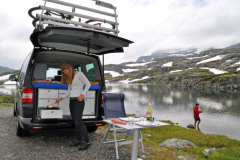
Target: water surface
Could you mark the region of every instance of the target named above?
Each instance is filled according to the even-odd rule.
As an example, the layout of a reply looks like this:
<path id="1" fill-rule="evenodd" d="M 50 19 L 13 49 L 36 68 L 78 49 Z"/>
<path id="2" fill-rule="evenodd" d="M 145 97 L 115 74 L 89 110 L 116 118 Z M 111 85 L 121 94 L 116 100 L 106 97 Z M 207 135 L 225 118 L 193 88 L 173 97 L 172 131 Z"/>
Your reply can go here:
<path id="1" fill-rule="evenodd" d="M 181 126 L 185 127 L 189 124 L 194 124 L 193 113 L 193 109 L 194 105 L 198 102 L 203 113 L 200 114 L 201 121 L 200 126 L 200 130 L 205 134 L 216 134 L 225 135 L 232 139 L 236 139 L 240 140 L 240 104 L 239 91 L 232 91 L 210 90 L 200 90 L 189 88 L 173 88 L 165 87 L 160 85 L 132 84 L 106 84 L 107 88 L 107 92 L 114 93 L 124 93 L 126 98 L 125 101 L 125 106 L 127 114 L 146 114 L 147 106 L 149 100 L 152 100 L 153 110 L 153 115 L 156 120 L 170 120 L 175 123 Z"/>

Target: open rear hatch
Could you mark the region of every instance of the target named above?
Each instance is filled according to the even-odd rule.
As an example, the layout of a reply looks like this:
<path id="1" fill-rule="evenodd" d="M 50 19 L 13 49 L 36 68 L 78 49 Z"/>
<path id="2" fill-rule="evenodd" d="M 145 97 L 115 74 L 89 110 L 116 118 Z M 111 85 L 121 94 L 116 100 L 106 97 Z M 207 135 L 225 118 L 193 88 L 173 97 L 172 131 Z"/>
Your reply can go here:
<path id="1" fill-rule="evenodd" d="M 42 31 L 36 30 L 33 32 L 30 38 L 32 42 L 35 47 L 47 47 L 66 50 L 90 53 L 98 55 L 101 55 L 109 53 L 123 52 L 123 47 L 127 47 L 133 42 L 115 35 L 82 28 L 77 28 L 57 27 L 48 27 Z"/>

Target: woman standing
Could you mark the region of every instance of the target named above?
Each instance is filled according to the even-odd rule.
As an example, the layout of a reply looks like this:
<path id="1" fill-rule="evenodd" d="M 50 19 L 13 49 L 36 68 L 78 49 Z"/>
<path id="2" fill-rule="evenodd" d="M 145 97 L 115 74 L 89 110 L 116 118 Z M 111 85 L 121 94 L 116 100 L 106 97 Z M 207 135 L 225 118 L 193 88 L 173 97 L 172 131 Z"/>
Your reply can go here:
<path id="1" fill-rule="evenodd" d="M 76 71 L 73 68 L 70 64 L 64 63 L 61 67 L 62 76 L 61 83 L 63 84 L 67 84 L 68 86 L 68 91 L 64 96 L 57 99 L 56 99 L 55 103 L 57 103 L 62 100 L 68 97 L 70 97 L 70 104 L 69 104 L 71 116 L 75 125 L 75 131 L 77 139 L 76 143 L 69 145 L 72 146 L 80 146 L 79 150 L 84 150 L 90 147 L 91 144 L 89 138 L 86 126 L 84 124 L 82 121 L 82 116 L 85 104 L 84 97 L 84 96 L 89 89 L 91 85 L 87 78 L 86 77 L 82 72 Z M 83 88 L 85 84 L 85 88 L 83 90 Z"/>

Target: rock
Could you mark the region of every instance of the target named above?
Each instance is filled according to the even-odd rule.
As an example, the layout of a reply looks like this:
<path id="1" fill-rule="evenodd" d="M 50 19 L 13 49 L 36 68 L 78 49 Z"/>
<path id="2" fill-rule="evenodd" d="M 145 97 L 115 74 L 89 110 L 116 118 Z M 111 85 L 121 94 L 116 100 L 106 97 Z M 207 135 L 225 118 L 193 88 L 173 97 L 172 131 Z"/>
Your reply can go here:
<path id="1" fill-rule="evenodd" d="M 209 149 L 204 149 L 202 152 L 204 156 L 205 158 L 206 156 L 206 158 L 210 156 L 211 152 L 211 150 Z"/>
<path id="2" fill-rule="evenodd" d="M 191 146 L 195 147 L 197 146 L 193 143 L 189 141 L 185 140 L 178 139 L 176 138 L 171 138 L 173 139 L 168 139 L 163 142 L 159 144 L 159 147 L 173 148 L 174 149 L 187 148 Z"/>
<path id="3" fill-rule="evenodd" d="M 226 149 L 226 147 L 218 148 L 212 147 L 214 148 L 204 149 L 202 152 L 205 158 L 209 157 L 211 153 L 211 151 L 213 151 L 221 149 Z"/>
<path id="4" fill-rule="evenodd" d="M 188 128 L 195 129 L 194 125 L 192 124 L 190 124 L 186 127 Z"/>

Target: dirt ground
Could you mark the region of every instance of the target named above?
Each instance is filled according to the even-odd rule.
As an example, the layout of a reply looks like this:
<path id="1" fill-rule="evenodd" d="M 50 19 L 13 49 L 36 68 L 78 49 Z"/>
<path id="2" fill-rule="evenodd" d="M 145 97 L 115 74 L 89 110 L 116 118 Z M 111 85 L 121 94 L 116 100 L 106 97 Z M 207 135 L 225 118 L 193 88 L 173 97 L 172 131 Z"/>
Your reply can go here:
<path id="1" fill-rule="evenodd" d="M 78 151 L 78 147 L 69 147 L 69 144 L 74 143 L 75 139 L 74 133 L 72 129 L 58 130 L 52 130 L 36 132 L 32 132 L 30 136 L 26 137 L 21 137 L 16 136 L 16 117 L 13 116 L 13 108 L 7 107 L 0 107 L 0 160 L 18 159 L 24 160 L 28 159 L 32 159 L 57 160 L 94 160 L 111 160 L 115 159 L 115 153 L 114 144 L 104 144 L 100 150 L 99 145 L 102 138 L 97 131 L 93 133 L 89 133 L 90 139 L 92 144 L 88 150 L 82 151 Z M 131 159 L 131 149 L 120 147 L 119 152 L 120 159 L 125 160 Z"/>

